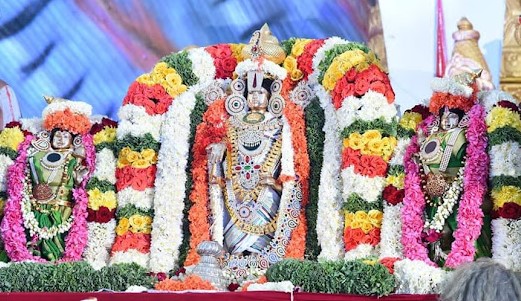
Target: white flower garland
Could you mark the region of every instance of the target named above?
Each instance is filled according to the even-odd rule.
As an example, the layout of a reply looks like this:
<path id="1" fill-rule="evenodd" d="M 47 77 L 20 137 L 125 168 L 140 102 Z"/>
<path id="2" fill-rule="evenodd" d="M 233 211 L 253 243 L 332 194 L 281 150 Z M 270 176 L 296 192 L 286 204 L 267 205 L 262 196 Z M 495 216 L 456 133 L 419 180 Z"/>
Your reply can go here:
<path id="1" fill-rule="evenodd" d="M 147 113 L 145 108 L 131 104 L 127 104 L 120 108 L 118 115 L 121 121 L 119 122 L 116 134 L 117 138 L 121 139 L 127 135 L 134 137 L 141 137 L 148 133 L 152 135 L 153 139 L 159 141 L 162 122 L 165 114 L 154 116 Z M 136 190 L 131 187 L 128 187 L 118 192 L 118 209 L 128 205 L 133 205 L 141 209 L 146 210 L 152 209 L 152 205 L 154 192 L 154 188 L 148 188 L 143 191 Z M 135 262 L 143 267 L 148 268 L 150 252 L 146 253 L 142 253 L 134 249 L 126 251 L 118 251 L 111 254 L 110 264 L 126 262 Z M 151 217 L 155 220 L 155 215 Z"/>
<path id="2" fill-rule="evenodd" d="M 402 165 L 403 167 L 404 162 L 404 158 L 406 150 L 410 142 L 410 138 L 398 138 L 397 144 L 394 150 L 393 155 L 390 161 L 389 160 L 389 165 Z"/>
<path id="3" fill-rule="evenodd" d="M 521 248 L 521 220 L 514 220 L 502 218 L 492 219 L 491 225 L 492 229 L 492 248 L 493 258 L 503 264 L 508 268 L 517 272 L 521 271 Z"/>
<path id="4" fill-rule="evenodd" d="M 286 176 L 295 177 L 294 162 L 294 151 L 293 147 L 292 140 L 291 128 L 287 119 L 284 115 L 282 118 L 283 123 L 282 136 L 282 140 L 281 151 L 283 155 L 281 158 L 281 174 Z"/>
<path id="5" fill-rule="evenodd" d="M 520 143 L 509 141 L 501 144 L 492 146 L 489 152 L 490 160 L 490 177 L 501 176 L 501 175 L 518 177 L 521 176 L 521 156 L 519 156 L 519 152 L 521 149 Z"/>
<path id="6" fill-rule="evenodd" d="M 289 281 L 284 281 L 280 282 L 269 282 L 261 284 L 255 283 L 252 284 L 248 286 L 247 291 L 279 291 L 293 294 L 293 293 L 295 286 Z"/>
<path id="7" fill-rule="evenodd" d="M 8 169 L 14 162 L 11 158 L 3 154 L 0 154 L 0 191 L 6 191 L 7 189 L 7 175 Z"/>
<path id="8" fill-rule="evenodd" d="M 71 214 L 68 219 L 64 221 L 59 225 L 55 225 L 50 228 L 41 228 L 38 222 L 35 217 L 34 212 L 30 209 L 32 209 L 29 193 L 24 193 L 23 195 L 21 207 L 22 215 L 23 219 L 24 227 L 29 230 L 30 237 L 34 237 L 37 233 L 40 239 L 50 239 L 54 238 L 57 234 L 62 234 L 70 230 L 75 216 Z M 27 191 L 28 187 L 26 182 L 24 180 L 24 190 Z"/>
<path id="9" fill-rule="evenodd" d="M 401 210 L 404 204 L 400 203 L 396 205 L 389 205 L 384 200 L 383 209 L 383 216 L 381 230 L 380 253 L 379 257 L 382 258 L 389 257 L 393 257 L 402 258 L 403 254 L 402 252 L 403 248 L 400 240 L 401 236 L 401 228 L 402 224 L 401 219 Z"/>
<path id="10" fill-rule="evenodd" d="M 338 122 L 338 127 L 342 129 L 347 127 L 357 120 L 370 121 L 383 117 L 386 122 L 391 123 L 396 117 L 398 113 L 395 104 L 389 104 L 387 99 L 383 94 L 369 90 L 364 96 L 360 98 L 353 96 L 346 97 L 342 102 L 341 108 L 336 111 Z"/>
<path id="11" fill-rule="evenodd" d="M 110 255 L 109 251 L 115 238 L 115 231 L 116 223 L 115 219 L 113 219 L 107 223 L 103 223 L 91 222 L 88 223 L 88 244 L 85 250 L 83 255 L 86 261 L 92 265 L 94 269 L 98 270 L 106 266 L 107 262 L 109 261 Z"/>
<path id="12" fill-rule="evenodd" d="M 372 257 L 377 257 L 378 255 L 378 247 L 373 247 L 372 245 L 368 244 L 359 244 L 353 249 L 345 253 L 344 260 L 349 261 L 365 258 Z"/>
<path id="13" fill-rule="evenodd" d="M 155 116 L 149 115 L 144 107 L 129 104 L 124 106 L 119 110 L 118 115 L 120 121 L 117 130 L 117 138 L 121 139 L 127 135 L 138 137 L 142 137 L 149 132 L 156 141 L 159 141 L 161 126 L 164 115 L 157 115 Z"/>
<path id="14" fill-rule="evenodd" d="M 110 256 L 110 250 L 115 238 L 116 219 L 114 218 L 107 223 L 88 222 L 88 243 L 82 257 L 96 269 L 101 269 L 108 264 Z M 116 159 L 112 150 L 106 147 L 96 153 L 95 170 L 92 177 L 100 180 L 104 180 L 114 185 L 116 182 L 115 174 L 116 166 Z"/>
<path id="15" fill-rule="evenodd" d="M 190 115 L 196 104 L 195 94 L 190 90 L 180 95 L 173 103 L 166 114 L 165 122 L 162 129 L 162 136 L 163 142 L 158 155 L 158 169 L 155 182 L 154 210 L 155 216 L 152 226 L 152 234 L 150 268 L 154 272 L 166 272 L 174 268 L 179 258 L 179 248 L 183 240 L 182 223 L 185 196 L 189 193 L 185 189 L 185 184 L 187 180 L 186 169 L 190 147 L 189 143 L 190 131 Z"/>
<path id="16" fill-rule="evenodd" d="M 22 125 L 21 128 L 32 133 L 37 133 L 43 130 L 42 119 L 40 118 L 23 118 L 19 120 Z"/>
<path id="17" fill-rule="evenodd" d="M 455 96 L 463 96 L 467 98 L 470 97 L 473 91 L 472 88 L 458 83 L 451 78 L 434 78 L 431 83 L 431 87 L 434 92 L 448 93 Z"/>
<path id="18" fill-rule="evenodd" d="M 195 48 L 188 50 L 188 57 L 192 63 L 192 72 L 196 75 L 199 80 L 198 83 L 203 84 L 207 84 L 211 82 L 215 77 L 216 73 L 216 69 L 214 65 L 214 61 L 211 55 L 206 51 L 204 47 L 198 47 L 200 48 Z"/>
<path id="19" fill-rule="evenodd" d="M 395 293 L 406 294 L 437 294 L 441 292 L 443 282 L 451 273 L 439 268 L 430 266 L 424 262 L 419 260 L 402 259 L 404 260 L 398 261 L 394 264 L 394 274 L 397 280 L 398 285 Z"/>
<path id="20" fill-rule="evenodd" d="M 76 101 L 67 100 L 65 101 L 56 101 L 51 103 L 46 106 L 42 113 L 44 120 L 48 115 L 53 114 L 57 112 L 64 111 L 67 109 L 69 109 L 74 113 L 87 116 L 92 116 L 92 106 L 88 103 Z"/>
<path id="21" fill-rule="evenodd" d="M 153 204 L 154 196 L 154 188 L 148 188 L 142 191 L 135 190 L 131 187 L 127 187 L 117 193 L 118 203 L 118 208 L 126 207 L 124 206 L 129 205 L 133 205 L 140 209 L 147 210 L 151 209 Z"/>
<path id="22" fill-rule="evenodd" d="M 366 202 L 371 203 L 377 202 L 386 183 L 386 179 L 384 177 L 378 176 L 372 178 L 370 177 L 361 175 L 356 173 L 353 166 L 350 166 L 342 170 L 341 174 L 343 182 L 342 196 L 344 200 L 348 199 L 348 198 L 352 193 L 356 193 L 366 201 Z"/>
<path id="23" fill-rule="evenodd" d="M 114 185 L 116 183 L 115 172 L 116 163 L 116 159 L 112 150 L 108 148 L 103 148 L 101 151 L 96 153 L 96 160 L 95 169 L 92 178 L 96 177 L 100 180 L 104 180 Z"/>
<path id="24" fill-rule="evenodd" d="M 380 252 L 380 258 L 389 257 L 394 257 L 403 258 L 403 247 L 401 243 L 401 228 L 402 224 L 401 219 L 402 219 L 401 210 L 403 206 L 403 202 L 396 205 L 391 205 L 384 201 L 383 202 L 384 207 L 381 231 Z M 403 166 L 406 149 L 410 142 L 410 138 L 398 138 L 397 144 L 393 152 L 393 156 L 389 162 L 390 169 L 393 166 Z"/>
<path id="25" fill-rule="evenodd" d="M 316 52 L 312 60 L 312 68 L 313 72 L 309 75 L 308 79 L 310 86 L 318 85 L 318 79 L 320 72 L 318 66 L 324 59 L 327 51 L 331 49 L 335 46 L 341 44 L 346 44 L 350 42 L 338 37 L 330 37 L 324 41 L 324 43 Z"/>
<path id="26" fill-rule="evenodd" d="M 287 75 L 286 69 L 268 60 L 263 60 L 261 65 L 258 61 L 252 61 L 250 58 L 244 61 L 239 63 L 238 64 L 235 70 L 239 77 L 243 77 L 246 76 L 247 72 L 254 70 L 261 70 L 265 73 L 270 74 L 281 80 L 285 79 Z"/>
<path id="27" fill-rule="evenodd" d="M 147 268 L 149 263 L 149 253 L 142 253 L 136 250 L 132 249 L 124 252 L 120 251 L 115 252 L 111 254 L 110 265 L 122 263 L 135 263 L 145 268 Z"/>
<path id="28" fill-rule="evenodd" d="M 330 96 L 321 85 L 315 87 L 315 93 L 319 98 L 321 106 L 324 111 L 325 121 L 323 130 L 325 134 L 323 160 L 322 169 L 320 179 L 316 230 L 318 241 L 321 247 L 320 259 L 333 260 L 339 259 L 344 253 L 343 240 L 342 242 L 343 218 L 340 211 L 341 201 L 341 190 L 340 173 L 341 155 L 340 134 L 337 129 L 337 124 L 336 115 L 332 104 Z"/>

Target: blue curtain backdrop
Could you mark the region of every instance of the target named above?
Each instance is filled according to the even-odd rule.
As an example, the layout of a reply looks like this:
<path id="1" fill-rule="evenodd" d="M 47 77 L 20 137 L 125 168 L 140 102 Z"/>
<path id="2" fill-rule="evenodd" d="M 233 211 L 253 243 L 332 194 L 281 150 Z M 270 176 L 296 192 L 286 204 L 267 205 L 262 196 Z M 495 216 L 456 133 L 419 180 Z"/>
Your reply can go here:
<path id="1" fill-rule="evenodd" d="M 223 0 L 170 1 L 104 0 L 20 0 L 20 1 L 0 1 L 0 78 L 9 84 L 17 94 L 23 117 L 38 117 L 45 105 L 42 95 L 50 95 L 85 101 L 93 105 L 95 114 L 101 114 L 116 118 L 117 111 L 129 85 L 137 76 L 149 70 L 158 59 L 167 54 L 191 46 L 202 46 L 227 42 L 247 43 L 252 32 L 267 22 L 280 41 L 293 37 L 322 38 L 336 36 L 355 41 L 366 41 L 368 10 L 361 5 L 364 1 L 346 0 L 271 0 L 257 1 Z"/>

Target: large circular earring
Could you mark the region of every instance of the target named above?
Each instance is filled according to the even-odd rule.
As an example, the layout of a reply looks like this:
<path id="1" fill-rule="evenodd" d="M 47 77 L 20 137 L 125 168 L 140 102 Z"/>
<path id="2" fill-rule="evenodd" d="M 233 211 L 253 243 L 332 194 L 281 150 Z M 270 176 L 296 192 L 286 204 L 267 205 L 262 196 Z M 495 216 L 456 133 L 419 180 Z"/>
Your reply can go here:
<path id="1" fill-rule="evenodd" d="M 233 116 L 239 115 L 245 111 L 246 104 L 246 100 L 244 96 L 245 84 L 244 80 L 240 79 L 236 79 L 231 83 L 232 95 L 228 96 L 225 102 L 225 107 L 228 113 Z"/>
<path id="2" fill-rule="evenodd" d="M 271 97 L 269 100 L 268 107 L 268 111 L 272 113 L 275 117 L 280 117 L 282 114 L 285 104 L 285 102 L 280 93 L 282 89 L 282 81 L 278 80 L 275 80 L 272 84 L 270 88 L 271 92 Z"/>

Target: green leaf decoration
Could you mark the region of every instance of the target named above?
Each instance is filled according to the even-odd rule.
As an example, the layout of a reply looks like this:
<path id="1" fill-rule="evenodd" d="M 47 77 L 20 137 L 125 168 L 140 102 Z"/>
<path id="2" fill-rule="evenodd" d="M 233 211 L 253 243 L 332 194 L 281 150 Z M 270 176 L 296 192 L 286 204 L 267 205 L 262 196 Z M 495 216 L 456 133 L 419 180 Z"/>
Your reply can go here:
<path id="1" fill-rule="evenodd" d="M 192 86 L 198 83 L 199 80 L 192 70 L 192 63 L 188 56 L 188 51 L 182 51 L 180 52 L 174 53 L 162 58 L 161 61 L 167 63 L 171 68 L 175 69 L 177 73 L 182 77 L 183 83 L 187 86 Z"/>
<path id="2" fill-rule="evenodd" d="M 308 229 L 306 235 L 306 248 L 305 255 L 307 259 L 316 260 L 321 251 L 316 232 L 316 228 L 318 209 L 318 193 L 320 182 L 320 175 L 322 168 L 325 134 L 322 130 L 324 125 L 325 118 L 323 109 L 321 108 L 319 99 L 316 96 L 305 109 L 307 149 L 309 155 L 310 163 L 309 186 L 309 200 L 306 209 L 306 216 Z"/>

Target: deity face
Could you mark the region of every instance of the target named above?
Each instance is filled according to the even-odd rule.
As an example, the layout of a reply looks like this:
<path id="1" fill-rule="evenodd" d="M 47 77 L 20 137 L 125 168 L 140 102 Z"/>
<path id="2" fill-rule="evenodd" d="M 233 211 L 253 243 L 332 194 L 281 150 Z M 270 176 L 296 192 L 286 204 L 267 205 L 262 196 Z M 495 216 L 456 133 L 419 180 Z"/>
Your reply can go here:
<path id="1" fill-rule="evenodd" d="M 445 130 L 449 130 L 457 127 L 460 120 L 460 119 L 457 113 L 452 112 L 448 110 L 445 110 L 442 115 L 440 123 L 442 129 Z"/>
<path id="2" fill-rule="evenodd" d="M 248 92 L 247 101 L 249 107 L 251 111 L 256 112 L 265 112 L 268 105 L 268 101 L 270 94 L 265 88 L 261 88 L 260 90 L 256 91 L 252 91 Z"/>
<path id="3" fill-rule="evenodd" d="M 52 137 L 52 141 L 51 143 L 53 148 L 56 149 L 65 149 L 70 147 L 72 143 L 72 136 L 71 132 L 58 130 L 58 131 L 54 132 L 54 136 Z"/>

